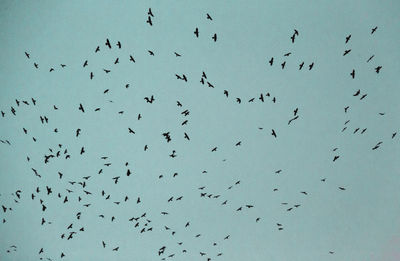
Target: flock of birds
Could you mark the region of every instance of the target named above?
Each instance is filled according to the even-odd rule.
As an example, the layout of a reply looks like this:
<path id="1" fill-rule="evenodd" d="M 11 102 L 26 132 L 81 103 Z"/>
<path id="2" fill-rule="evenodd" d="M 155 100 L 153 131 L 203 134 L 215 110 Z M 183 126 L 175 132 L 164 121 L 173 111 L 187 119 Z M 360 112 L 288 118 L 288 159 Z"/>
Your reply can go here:
<path id="1" fill-rule="evenodd" d="M 132 197 L 127 190 L 125 197 L 115 196 L 103 189 L 98 189 L 96 181 L 99 176 L 106 176 L 109 183 L 116 185 L 126 182 L 135 176 L 134 169 L 128 161 L 124 163 L 125 172 L 112 175 L 113 171 L 108 170 L 113 163 L 109 156 L 100 156 L 100 166 L 96 173 L 90 173 L 80 178 L 68 177 L 61 168 L 57 173 L 59 182 L 66 188 L 62 191 L 55 191 L 52 185 L 42 181 L 40 186 L 35 187 L 32 191 L 23 191 L 19 189 L 12 193 L 12 201 L 5 201 L 5 195 L 0 195 L 2 224 L 6 225 L 8 219 L 13 219 L 13 211 L 23 199 L 28 199 L 39 203 L 42 214 L 42 219 L 33 222 L 42 226 L 50 226 L 58 220 L 47 217 L 47 213 L 51 210 L 47 202 L 50 197 L 58 199 L 61 206 L 67 205 L 71 202 L 78 202 L 82 207 L 74 212 L 74 218 L 65 227 L 62 231 L 55 231 L 61 240 L 76 240 L 85 230 L 88 225 L 80 222 L 82 215 L 94 220 L 98 219 L 113 223 L 121 218 L 111 213 L 95 213 L 91 210 L 93 197 L 99 197 L 121 208 L 143 204 L 143 198 L 139 195 Z M 138 234 L 151 233 L 157 230 L 170 235 L 175 240 L 178 247 L 160 243 L 159 249 L 154 249 L 154 256 L 162 260 L 172 260 L 178 256 L 196 251 L 185 247 L 186 243 L 182 231 L 190 231 L 192 240 L 203 236 L 203 232 L 190 230 L 193 223 L 190 219 L 176 227 L 163 223 L 163 218 L 172 215 L 182 215 L 186 214 L 169 206 L 159 212 L 160 218 L 154 219 L 148 211 L 138 213 L 123 220 L 129 228 L 133 228 Z M 69 144 L 64 144 L 60 142 L 42 155 L 42 166 L 30 166 L 31 158 L 39 155 L 25 155 L 27 163 L 31 172 L 36 178 L 45 180 L 47 175 L 45 166 L 64 160 L 66 164 L 78 157 L 82 157 L 89 153 L 83 144 L 77 151 L 69 148 Z M 241 185 L 242 180 L 235 180 L 223 191 L 212 192 L 205 185 L 197 186 L 198 197 L 216 202 L 222 207 L 231 208 L 234 213 L 244 213 L 258 207 L 254 202 L 248 202 L 242 205 L 232 206 L 227 191 L 234 191 L 236 187 Z M 24 110 L 24 106 L 40 106 L 41 96 L 27 99 L 16 99 L 14 104 L 7 109 L 1 110 L 1 118 L 12 117 L 18 119 L 19 110 Z M 209 243 L 213 250 L 208 252 L 206 247 L 198 252 L 198 256 L 204 260 L 217 260 L 225 254 L 221 245 L 230 239 L 230 233 Z M 270 102 L 274 105 L 278 99 L 269 92 L 264 92 L 249 98 L 239 97 L 234 97 L 235 103 Z M 161 142 L 171 143 L 175 139 L 182 139 L 186 142 L 191 142 L 191 134 L 185 129 L 180 133 L 176 133 L 166 130 L 160 133 Z M 221 92 L 221 96 L 228 99 L 232 97 L 228 89 L 221 89 L 209 79 L 206 72 L 202 71 L 200 80 L 192 81 L 193 85 L 200 82 L 201 86 L 212 88 Z M 67 259 L 69 254 L 65 251 L 60 252 L 57 257 L 47 253 L 47 247 L 43 246 L 31 255 L 43 260 L 52 260 Z M 182 118 L 181 124 L 182 128 L 190 122 L 190 110 L 182 100 L 173 100 Z M 123 43 L 106 39 L 104 44 L 94 47 L 94 54 L 101 53 L 104 49 L 123 49 Z M 272 67 L 279 63 L 282 70 L 287 68 L 287 60 L 292 52 L 285 52 L 282 59 L 276 56 L 268 58 L 266 66 Z M 98 247 L 116 252 L 121 250 L 115 240 L 98 239 Z M 86 114 L 90 111 L 101 113 L 102 106 L 91 108 L 83 101 L 76 104 L 76 113 Z M 56 127 L 50 131 L 55 133 L 72 131 L 76 139 L 89 134 L 82 128 L 70 130 L 62 130 Z M 87 71 L 90 80 L 94 80 L 100 72 L 90 70 L 90 60 L 84 60 L 81 66 Z M 164 199 L 165 204 L 176 204 L 185 199 L 186 195 L 176 194 Z M 287 120 L 287 125 L 293 125 L 301 116 L 299 108 L 294 108 L 292 114 Z M 313 61 L 299 61 L 298 70 L 302 70 L 305 65 L 310 71 L 319 66 Z M 41 141 L 38 137 L 30 132 L 29 128 L 24 126 L 21 131 L 21 135 L 29 136 L 35 143 Z M 150 7 L 147 13 L 147 26 L 155 26 L 156 18 Z M 142 98 L 148 106 L 157 103 L 158 98 L 155 93 Z M 47 126 L 53 120 L 45 110 L 38 123 Z M 302 206 L 298 203 L 292 204 L 281 202 L 287 212 L 294 211 Z M 191 82 L 187 75 L 183 73 L 175 73 L 176 81 Z M 301 33 L 295 28 L 293 33 L 289 36 L 290 40 L 294 45 Z M 272 139 L 279 139 L 279 128 L 272 128 L 268 130 Z M 180 156 L 178 149 L 172 149 L 165 157 L 174 159 Z M 130 125 L 125 128 L 127 135 L 137 135 L 139 131 Z M 368 94 L 359 89 L 353 95 L 363 101 Z M 364 127 L 357 127 L 352 130 L 353 134 L 364 134 L 368 129 Z M 335 147 L 333 151 L 333 162 L 340 160 L 339 148 Z M 11 245 L 5 250 L 10 255 L 18 250 L 17 245 Z M 372 67 L 377 75 L 383 70 L 383 65 L 377 64 Z M 191 35 L 198 39 L 202 34 L 197 26 Z M 6 138 L 0 140 L 5 146 L 13 146 L 13 142 Z M 114 68 L 107 67 L 102 69 L 102 73 L 111 75 Z M 281 221 L 274 225 L 278 231 L 284 230 L 285 226 Z M 253 221 L 262 226 L 263 216 L 256 216 Z M 235 140 L 231 146 L 238 147 L 244 145 L 242 140 Z M 352 48 L 344 48 L 343 57 L 351 55 Z M 344 38 L 345 47 L 351 43 L 351 34 Z M 132 53 L 125 59 L 132 63 L 137 63 Z M 209 148 L 211 153 L 217 153 L 220 146 L 216 145 Z M 178 60 L 184 58 L 184 54 L 173 51 L 174 55 Z M 137 115 L 137 121 L 141 121 L 146 113 L 144 110 Z M 345 132 L 349 127 L 350 119 L 345 122 L 341 132 Z M 380 141 L 370 149 L 377 150 L 384 144 Z M 31 54 L 26 50 L 25 55 L 28 62 L 33 60 Z M 57 111 L 62 110 L 62 106 L 53 105 L 51 110 Z M 148 144 L 144 144 L 143 149 L 144 153 L 152 149 Z M 41 69 L 39 62 L 33 61 L 33 66 L 37 70 Z M 305 197 L 310 194 L 309 190 L 297 192 Z M 349 73 L 352 79 L 356 78 L 356 68 Z M 217 42 L 217 32 L 211 35 L 211 41 Z M 112 64 L 118 65 L 123 58 L 117 57 Z M 283 173 L 282 168 L 271 171 L 277 175 Z M 166 174 L 161 174 L 156 178 L 159 180 L 168 178 Z M 375 55 L 371 55 L 365 63 L 372 63 Z M 175 172 L 169 176 L 173 179 L 178 178 L 179 173 Z M 339 192 L 347 190 L 345 185 L 337 187 Z M 157 51 L 147 50 L 148 55 L 155 56 Z M 350 106 L 345 106 L 344 111 L 345 115 L 351 110 Z M 204 18 L 211 22 L 213 18 L 207 13 Z M 48 69 L 50 73 L 55 71 L 58 67 L 54 66 Z M 67 69 L 67 64 L 60 64 L 59 69 Z M 371 31 L 371 36 L 377 31 L 378 27 L 373 27 Z M 390 138 L 395 139 L 397 132 L 392 132 Z M 106 95 L 113 90 L 106 89 L 102 92 Z M 334 254 L 334 250 L 328 249 L 326 254 Z M 117 114 L 124 114 L 125 110 L 119 110 Z M 321 178 L 320 182 L 326 182 L 327 178 Z M 130 84 L 126 84 L 124 88 L 129 89 Z M 202 171 L 203 175 L 207 173 L 207 169 Z M 194 186 L 197 184 L 187 184 L 187 186 Z M 263 126 L 257 129 L 264 130 Z M 278 191 L 279 187 L 272 190 Z"/>

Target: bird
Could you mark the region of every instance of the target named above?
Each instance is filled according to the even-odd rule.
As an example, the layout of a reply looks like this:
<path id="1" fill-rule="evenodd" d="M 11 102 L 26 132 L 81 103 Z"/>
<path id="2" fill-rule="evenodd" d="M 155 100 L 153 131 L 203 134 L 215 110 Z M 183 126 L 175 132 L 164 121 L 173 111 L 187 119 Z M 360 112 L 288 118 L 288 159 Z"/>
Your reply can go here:
<path id="1" fill-rule="evenodd" d="M 352 49 L 349 49 L 344 51 L 343 56 L 345 56 L 352 51 L 350 50 Z"/>
<path id="2" fill-rule="evenodd" d="M 111 45 L 111 44 L 108 38 L 107 37 L 105 45 L 109 47 L 110 50 L 112 48 Z"/>
<path id="3" fill-rule="evenodd" d="M 272 129 L 272 131 L 271 135 L 275 137 L 276 138 L 277 137 L 276 133 L 274 129 Z"/>
<path id="4" fill-rule="evenodd" d="M 347 36 L 345 42 L 347 44 L 351 37 L 351 34 Z"/>
<path id="5" fill-rule="evenodd" d="M 314 62 L 312 62 L 309 66 L 309 70 L 311 70 L 313 68 L 314 64 Z"/>
<path id="6" fill-rule="evenodd" d="M 82 104 L 79 105 L 79 110 L 81 110 L 84 114 L 85 111 Z"/>
<path id="7" fill-rule="evenodd" d="M 215 43 L 217 40 L 217 35 L 215 32 L 213 36 L 212 37 L 212 38 L 214 41 Z"/>
<path id="8" fill-rule="evenodd" d="M 147 13 L 149 16 L 154 17 L 153 13 L 152 12 L 151 8 L 149 8 L 148 11 L 148 13 Z"/>
<path id="9" fill-rule="evenodd" d="M 353 79 L 355 78 L 355 71 L 354 68 L 350 74 Z"/>
<path id="10" fill-rule="evenodd" d="M 199 31 L 197 27 L 196 28 L 194 32 L 195 35 L 198 39 L 199 35 Z"/>
<path id="11" fill-rule="evenodd" d="M 371 36 L 374 32 L 375 34 L 375 30 L 376 31 L 378 27 L 376 25 L 375 27 L 371 29 Z"/>
<path id="12" fill-rule="evenodd" d="M 299 70 L 301 70 L 302 69 L 304 65 L 304 60 L 299 66 Z"/>
<path id="13" fill-rule="evenodd" d="M 377 66 L 375 69 L 376 73 L 378 74 L 382 68 L 382 66 Z"/>
<path id="14" fill-rule="evenodd" d="M 153 25 L 152 21 L 151 16 L 148 16 L 148 18 L 146 22 L 147 23 L 151 26 Z"/>
<path id="15" fill-rule="evenodd" d="M 270 66 L 274 65 L 273 64 L 274 58 L 272 56 L 271 59 L 269 61 Z"/>

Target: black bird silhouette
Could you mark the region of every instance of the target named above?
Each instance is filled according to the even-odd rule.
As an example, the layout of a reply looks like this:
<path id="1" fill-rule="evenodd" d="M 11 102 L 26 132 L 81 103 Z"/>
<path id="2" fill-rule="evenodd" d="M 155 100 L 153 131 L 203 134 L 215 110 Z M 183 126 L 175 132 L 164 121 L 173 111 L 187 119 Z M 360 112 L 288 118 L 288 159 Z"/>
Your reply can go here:
<path id="1" fill-rule="evenodd" d="M 382 68 L 382 66 L 379 66 L 375 68 L 376 73 L 379 73 Z"/>
<path id="2" fill-rule="evenodd" d="M 343 56 L 344 56 L 351 52 L 351 49 L 347 49 L 349 50 L 345 50 Z"/>
<path id="3" fill-rule="evenodd" d="M 288 124 L 289 126 L 291 122 L 297 119 L 298 119 L 299 116 L 298 115 L 293 118 L 289 120 Z"/>
<path id="4" fill-rule="evenodd" d="M 212 38 L 214 41 L 215 43 L 217 40 L 217 34 L 215 32 Z"/>
<path id="5" fill-rule="evenodd" d="M 313 68 L 314 64 L 314 62 L 312 62 L 309 66 L 309 70 L 311 70 Z"/>
<path id="6" fill-rule="evenodd" d="M 377 26 L 373 28 L 372 27 L 371 34 L 372 34 L 376 31 L 378 27 Z"/>
<path id="7" fill-rule="evenodd" d="M 199 31 L 197 27 L 196 28 L 194 32 L 195 36 L 198 37 L 199 37 Z"/>
<path id="8" fill-rule="evenodd" d="M 352 95 L 354 96 L 358 96 L 360 94 L 360 90 L 361 89 L 357 90 L 358 91 L 354 94 Z"/>
<path id="9" fill-rule="evenodd" d="M 100 52 L 100 47 L 98 45 L 95 51 L 96 54 L 99 50 Z"/>
<path id="10" fill-rule="evenodd" d="M 85 111 L 82 104 L 79 105 L 79 110 L 81 110 L 84 114 Z"/>
<path id="11" fill-rule="evenodd" d="M 190 139 L 186 132 L 184 134 L 184 138 L 188 140 L 190 140 Z"/>
<path id="12" fill-rule="evenodd" d="M 206 16 L 207 19 L 209 20 L 213 20 L 211 16 L 207 13 Z"/>
<path id="13" fill-rule="evenodd" d="M 274 65 L 273 64 L 273 62 L 274 58 L 272 56 L 271 59 L 269 61 L 270 66 Z"/>
<path id="14" fill-rule="evenodd" d="M 345 42 L 347 44 L 351 37 L 351 34 L 347 36 Z"/>
<path id="15" fill-rule="evenodd" d="M 118 41 L 117 44 L 116 44 L 119 49 L 121 49 L 122 46 L 120 41 Z"/>
<path id="16" fill-rule="evenodd" d="M 154 56 L 154 52 L 150 50 L 148 50 L 149 54 L 152 56 Z"/>
<path id="17" fill-rule="evenodd" d="M 374 55 L 372 55 L 367 61 L 367 63 L 373 59 L 374 57 Z"/>
<path id="18" fill-rule="evenodd" d="M 276 138 L 277 137 L 276 133 L 274 129 L 272 129 L 272 131 L 271 135 L 275 137 Z"/>
<path id="19" fill-rule="evenodd" d="M 30 54 L 26 52 L 25 53 L 26 57 L 29 59 L 30 58 Z"/>
<path id="20" fill-rule="evenodd" d="M 304 65 L 304 60 L 299 66 L 299 70 L 301 70 L 302 69 Z"/>
<path id="21" fill-rule="evenodd" d="M 110 42 L 108 38 L 107 37 L 105 45 L 109 47 L 110 50 L 112 48 Z"/>
<path id="22" fill-rule="evenodd" d="M 146 22 L 147 23 L 151 26 L 153 25 L 152 22 L 151 18 L 149 15 L 148 18 Z"/>
<path id="23" fill-rule="evenodd" d="M 150 16 L 154 17 L 154 16 L 150 7 L 147 14 Z"/>
<path id="24" fill-rule="evenodd" d="M 146 100 L 147 103 L 153 103 L 154 99 L 155 100 L 153 96 L 152 94 L 150 98 L 149 97 L 145 97 L 144 100 Z"/>
<path id="25" fill-rule="evenodd" d="M 285 60 L 281 65 L 282 69 L 284 69 L 286 62 Z"/>
<path id="26" fill-rule="evenodd" d="M 354 80 L 355 76 L 355 71 L 354 68 L 350 74 Z"/>

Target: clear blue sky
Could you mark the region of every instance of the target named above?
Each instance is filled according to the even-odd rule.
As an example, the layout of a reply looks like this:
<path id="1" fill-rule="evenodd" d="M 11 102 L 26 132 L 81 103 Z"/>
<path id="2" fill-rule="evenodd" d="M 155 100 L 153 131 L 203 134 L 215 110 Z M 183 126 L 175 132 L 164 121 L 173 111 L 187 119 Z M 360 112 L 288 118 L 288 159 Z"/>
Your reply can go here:
<path id="1" fill-rule="evenodd" d="M 5 114 L 0 120 L 0 140 L 12 143 L 0 143 L 0 205 L 8 208 L 5 213 L 0 209 L 0 260 L 119 260 L 208 260 L 300 261 L 319 260 L 400 260 L 400 219 L 399 134 L 392 139 L 392 134 L 400 130 L 399 110 L 400 2 L 393 1 L 213 1 L 1 1 L 0 6 L 0 108 Z M 214 89 L 200 84 L 203 70 Z M 148 8 L 153 9 L 152 26 L 146 23 Z M 61 153 L 44 164 L 44 155 L 54 154 Z M 70 241 L 59 236 L 77 232 Z M 299 117 L 288 125 L 297 107 Z M 168 144 L 163 135 L 169 131 L 172 140 Z M 152 95 L 156 100 L 150 104 L 143 99 Z M 177 79 L 175 74 L 187 76 L 187 82 Z M 166 245 L 165 253 L 158 257 L 158 250 Z M 48 117 L 48 123 L 42 124 L 39 116 Z M 129 218 L 140 217 L 144 212 L 147 216 L 131 222 Z M 110 50 L 105 44 L 107 37 L 113 46 Z M 200 30 L 198 39 L 193 33 L 196 27 Z M 292 44 L 294 29 L 299 32 Z M 118 176 L 120 181 L 115 185 L 112 178 Z M 85 114 L 78 110 L 80 104 L 84 106 Z M 371 150 L 378 142 L 382 142 L 377 150 Z M 177 158 L 168 157 L 175 149 Z M 188 117 L 180 114 L 186 110 L 190 111 Z M 51 187 L 52 193 L 47 195 L 46 186 Z M 21 189 L 20 200 L 14 193 Z M 265 102 L 257 99 L 262 92 Z M 268 62 L 272 56 L 274 60 L 272 67 Z M 383 66 L 378 75 L 374 69 Z M 349 76 L 354 68 L 356 78 Z M 276 138 L 271 135 L 272 128 L 276 131 Z M 85 189 L 77 183 L 85 181 Z M 304 69 L 297 70 L 304 60 Z M 128 61 L 131 54 L 136 63 Z M 127 168 L 133 173 L 126 177 Z M 42 218 L 51 223 L 41 224 Z M 208 12 L 213 21 L 205 18 Z M 217 42 L 211 38 L 216 32 Z M 35 176 L 32 167 L 41 177 Z M 76 137 L 78 127 L 82 132 Z"/>

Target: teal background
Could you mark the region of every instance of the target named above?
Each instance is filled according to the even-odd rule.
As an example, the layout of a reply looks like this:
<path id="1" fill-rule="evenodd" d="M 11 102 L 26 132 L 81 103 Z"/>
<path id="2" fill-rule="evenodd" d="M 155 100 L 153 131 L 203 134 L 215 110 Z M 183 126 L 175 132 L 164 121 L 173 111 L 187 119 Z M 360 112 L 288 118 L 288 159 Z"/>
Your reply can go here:
<path id="1" fill-rule="evenodd" d="M 176 253 L 171 260 L 294 260 L 400 260 L 399 137 L 390 138 L 399 128 L 400 93 L 398 77 L 400 66 L 399 1 L 74 1 L 4 1 L 0 1 L 0 109 L 7 114 L 0 118 L 0 140 L 10 140 L 11 146 L 0 142 L 0 204 L 14 209 L 0 214 L 7 222 L 0 224 L 0 260 L 37 260 L 41 257 L 59 261 L 61 252 L 66 255 L 62 260 L 159 260 L 158 249 L 167 245 L 165 256 Z M 68 149 L 71 159 L 52 159 L 48 165 L 43 165 L 43 156 L 60 143 Z M 128 219 L 145 213 L 154 231 L 141 234 Z M 85 228 L 68 241 L 59 237 L 72 222 L 74 231 Z M 71 185 L 67 181 L 82 181 L 83 176 L 91 176 L 85 189 L 94 194 L 86 196 L 79 185 Z M 30 101 L 31 96 L 37 100 L 37 106 L 15 105 L 15 99 Z M 203 70 L 215 88 L 207 88 L 199 83 Z M 221 195 L 218 199 L 200 198 L 200 186 L 205 186 L 204 192 Z M 63 205 L 57 194 L 67 195 L 66 188 L 75 192 L 68 194 L 69 202 Z M 369 95 L 362 101 L 352 94 L 359 89 Z M 152 28 L 146 23 L 149 6 L 154 15 Z M 286 125 L 298 106 L 300 119 Z M 257 98 L 268 91 L 272 96 L 262 104 Z M 293 45 L 289 40 L 295 27 L 300 32 Z M 176 80 L 175 73 L 187 75 L 188 83 Z M 171 132 L 172 141 L 167 144 L 161 133 Z M 17 204 L 12 193 L 22 189 L 21 198 Z M 145 103 L 143 98 L 154 94 L 154 104 Z M 49 117 L 49 124 L 40 124 L 39 115 Z M 100 194 L 103 188 L 112 198 L 106 201 Z M 38 199 L 43 199 L 48 209 L 43 213 Z M 166 202 L 171 197 L 184 196 L 181 201 Z M 107 37 L 114 47 L 110 51 L 104 44 Z M 125 161 L 133 174 L 126 178 Z M 364 134 L 352 132 L 358 128 L 368 128 Z M 53 193 L 47 197 L 45 185 L 53 188 Z M 36 177 L 30 168 L 36 168 L 43 178 Z M 42 216 L 53 224 L 40 225 Z M 195 38 L 193 32 L 198 26 L 201 37 Z M 378 65 L 384 66 L 378 75 L 373 69 Z M 173 159 L 167 156 L 175 149 L 178 156 Z M 80 102 L 85 106 L 85 114 L 78 111 Z M 378 150 L 370 150 L 379 141 L 383 142 Z M 353 49 L 349 55 L 342 57 L 344 49 Z M 82 134 L 76 139 L 74 131 L 82 128 Z M 31 200 L 37 186 L 42 192 Z M 300 72 L 297 67 L 303 60 L 306 66 Z M 352 69 L 356 69 L 356 79 L 349 77 Z M 277 139 L 270 135 L 271 128 L 277 131 Z M 113 183 L 114 176 L 122 176 L 118 184 Z M 289 212 L 285 210 L 295 204 L 302 204 Z M 89 60 L 89 67 L 81 68 L 84 60 Z M 80 221 L 75 218 L 76 212 L 83 212 Z M 128 126 L 135 130 L 136 135 L 128 134 Z M 345 45 L 345 36 L 352 34 L 351 40 Z M 14 117 L 9 110 L 12 105 L 17 111 Z M 190 110 L 190 116 L 184 117 L 180 112 Z M 214 43 L 211 38 L 216 32 L 219 40 Z M 213 21 L 206 20 L 206 12 L 213 16 Z M 122 49 L 115 48 L 116 41 L 121 41 Z M 278 231 L 276 223 L 281 223 L 285 229 Z M 129 62 L 129 55 L 134 55 L 136 63 Z M 183 139 L 184 132 L 189 134 L 191 141 Z M 267 63 L 272 56 L 275 60 L 272 67 Z M 18 250 L 7 253 L 12 244 Z M 91 71 L 96 75 L 92 81 L 88 78 Z M 310 72 L 307 67 L 312 62 L 316 63 Z M 32 56 L 29 60 L 24 56 L 25 50 Z M 87 153 L 78 155 L 83 145 Z M 235 103 L 236 97 L 242 98 L 242 104 Z M 149 56 L 147 50 L 154 50 L 155 56 Z M 279 66 L 284 60 L 286 64 L 284 71 Z M 369 31 L 376 26 L 377 30 L 372 36 Z M 111 73 L 105 74 L 102 68 L 111 69 Z M 230 91 L 227 99 L 223 94 L 223 90 Z M 347 130 L 340 132 L 348 119 Z M 334 155 L 341 155 L 337 161 L 332 162 Z M 255 208 L 247 209 L 244 204 L 252 204 Z M 176 106 L 177 99 L 183 104 L 182 108 Z M 170 212 L 167 216 L 159 215 L 161 211 Z M 33 62 L 39 63 L 39 69 L 34 69 Z M 350 106 L 348 113 L 344 113 L 344 106 Z M 240 184 L 226 189 L 240 179 Z M 373 53 L 375 59 L 365 63 Z M 57 171 L 65 175 L 60 181 Z M 143 203 L 135 204 L 139 195 Z M 99 44 L 101 52 L 93 53 Z M 180 126 L 186 118 L 189 125 Z M 255 103 L 246 102 L 255 96 Z M 110 250 L 119 245 L 119 252 Z M 121 63 L 113 65 L 118 56 Z M 45 253 L 37 255 L 42 246 Z M 142 151 L 146 143 L 150 150 Z M 104 250 L 101 241 L 108 243 Z M 234 146 L 241 139 L 242 146 Z M 139 112 L 144 117 L 137 121 Z M 109 156 L 106 162 L 100 156 Z M 201 258 L 200 251 L 208 254 Z M 235 211 L 242 205 L 242 212 Z"/>

